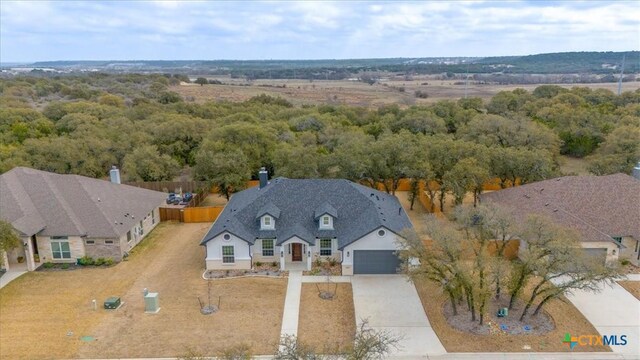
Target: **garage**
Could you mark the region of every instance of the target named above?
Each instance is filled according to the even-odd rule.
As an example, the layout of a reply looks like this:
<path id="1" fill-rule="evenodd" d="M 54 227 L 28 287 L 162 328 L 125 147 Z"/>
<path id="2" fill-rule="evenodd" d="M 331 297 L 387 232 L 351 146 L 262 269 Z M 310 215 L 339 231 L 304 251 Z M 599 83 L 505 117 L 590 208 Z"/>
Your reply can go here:
<path id="1" fill-rule="evenodd" d="M 395 254 L 395 250 L 356 250 L 354 253 L 354 274 L 393 274 L 397 273 L 401 263 L 400 259 Z"/>
<path id="2" fill-rule="evenodd" d="M 583 250 L 585 254 L 586 255 L 593 258 L 598 260 L 599 262 L 604 263 L 606 262 L 607 253 L 607 249 L 605 248 L 584 248 Z"/>

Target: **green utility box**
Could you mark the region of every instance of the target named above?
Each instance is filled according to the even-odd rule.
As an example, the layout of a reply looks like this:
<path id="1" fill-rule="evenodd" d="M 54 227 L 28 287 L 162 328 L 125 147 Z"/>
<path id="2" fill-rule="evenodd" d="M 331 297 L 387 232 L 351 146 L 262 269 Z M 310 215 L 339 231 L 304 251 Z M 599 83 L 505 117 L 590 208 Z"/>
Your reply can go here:
<path id="1" fill-rule="evenodd" d="M 110 297 L 104 301 L 104 309 L 116 309 L 120 306 L 121 302 L 120 298 L 118 297 Z"/>
<path id="2" fill-rule="evenodd" d="M 158 293 L 148 293 L 144 296 L 145 304 L 145 313 L 158 313 L 160 309 L 159 302 Z"/>

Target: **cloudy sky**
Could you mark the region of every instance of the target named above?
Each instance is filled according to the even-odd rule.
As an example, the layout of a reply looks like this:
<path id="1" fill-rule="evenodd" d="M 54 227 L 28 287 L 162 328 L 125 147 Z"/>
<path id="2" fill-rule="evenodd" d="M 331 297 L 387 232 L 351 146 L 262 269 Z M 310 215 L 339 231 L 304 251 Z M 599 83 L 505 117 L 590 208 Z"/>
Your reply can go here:
<path id="1" fill-rule="evenodd" d="M 490 1 L 378 2 L 356 1 L 347 2 L 277 1 L 251 2 L 209 1 L 19 1 L 1 0 L 0 5 L 0 61 L 7 62 L 50 60 L 176 59 L 295 59 L 520 55 L 550 52 L 575 51 L 611 51 L 638 50 L 640 46 L 640 2 L 626 1 L 570 1 L 560 2 L 538 1 Z"/>

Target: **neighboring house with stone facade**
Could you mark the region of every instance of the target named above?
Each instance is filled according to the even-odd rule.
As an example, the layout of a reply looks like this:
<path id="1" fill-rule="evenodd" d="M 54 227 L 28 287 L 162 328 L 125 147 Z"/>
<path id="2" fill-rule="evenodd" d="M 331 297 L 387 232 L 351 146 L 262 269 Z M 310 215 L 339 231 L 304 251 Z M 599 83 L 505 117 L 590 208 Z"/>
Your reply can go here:
<path id="1" fill-rule="evenodd" d="M 627 259 L 636 265 L 640 264 L 640 180 L 625 174 L 614 174 L 605 176 L 567 176 L 528 184 L 480 195 L 482 202 L 492 202 L 508 208 L 518 221 L 525 221 L 528 216 L 534 214 L 547 216 L 555 222 L 568 228 L 576 230 L 580 236 L 580 242 L 586 253 L 603 259 L 603 261 L 611 262 L 621 259 Z"/>
<path id="2" fill-rule="evenodd" d="M 0 218 L 10 223 L 18 233 L 23 243 L 17 248 L 3 254 L 5 267 L 10 267 L 19 262 L 25 262 L 30 272 L 45 262 L 66 263 L 75 263 L 80 257 L 109 258 L 118 261 L 137 244 L 160 222 L 159 209 L 165 198 L 164 193 L 119 184 L 119 172 L 115 183 L 76 175 L 63 175 L 22 167 L 18 167 L 0 175 Z"/>
<path id="3" fill-rule="evenodd" d="M 277 178 L 267 182 L 267 174 L 264 170 L 259 173 L 260 186 L 236 193 L 200 243 L 206 247 L 206 269 L 213 270 L 250 269 L 257 262 L 277 262 L 282 270 L 297 269 L 310 269 L 314 260 L 332 258 L 341 263 L 343 275 L 396 273 L 401 262 L 396 254 L 399 246 L 397 238 L 401 231 L 412 227 L 410 220 L 396 197 L 343 179 L 297 179 Z"/>

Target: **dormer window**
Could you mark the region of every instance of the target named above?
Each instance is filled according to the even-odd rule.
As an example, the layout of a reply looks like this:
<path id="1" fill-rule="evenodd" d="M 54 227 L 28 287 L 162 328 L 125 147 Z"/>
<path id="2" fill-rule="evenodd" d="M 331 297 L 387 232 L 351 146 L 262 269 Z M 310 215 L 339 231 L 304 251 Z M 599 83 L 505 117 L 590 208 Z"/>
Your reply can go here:
<path id="1" fill-rule="evenodd" d="M 330 215 L 326 215 L 326 214 L 320 217 L 319 228 L 322 229 L 333 229 L 333 219 Z"/>
<path id="2" fill-rule="evenodd" d="M 275 220 L 269 215 L 263 215 L 261 219 L 261 229 L 266 230 L 270 230 L 275 228 Z"/>

